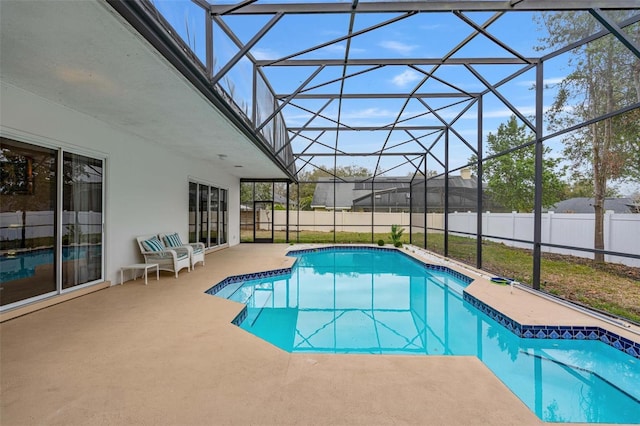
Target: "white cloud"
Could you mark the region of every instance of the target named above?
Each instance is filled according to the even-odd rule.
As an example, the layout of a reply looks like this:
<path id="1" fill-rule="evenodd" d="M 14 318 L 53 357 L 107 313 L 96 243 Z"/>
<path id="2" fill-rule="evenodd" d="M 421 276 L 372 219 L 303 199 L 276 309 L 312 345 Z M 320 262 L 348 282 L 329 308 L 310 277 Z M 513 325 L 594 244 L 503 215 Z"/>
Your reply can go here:
<path id="1" fill-rule="evenodd" d="M 326 46 L 318 50 L 324 50 L 334 52 L 343 52 L 346 50 L 346 46 L 344 44 L 340 43 L 336 43 Z"/>
<path id="2" fill-rule="evenodd" d="M 413 82 L 420 80 L 421 77 L 420 74 L 415 71 L 411 70 L 406 70 L 392 78 L 392 83 L 399 87 L 404 87 Z"/>
<path id="3" fill-rule="evenodd" d="M 250 51 L 256 60 L 264 60 L 277 59 L 281 57 L 278 53 L 270 49 L 258 48 L 254 48 Z"/>
<path id="4" fill-rule="evenodd" d="M 563 81 L 566 77 L 566 76 L 564 77 L 557 77 L 545 79 L 543 81 L 544 84 L 557 84 Z"/>
<path id="5" fill-rule="evenodd" d="M 399 54 L 403 55 L 407 55 L 411 53 L 411 52 L 419 46 L 415 45 L 411 45 L 395 41 L 388 40 L 380 43 L 379 45 L 384 48 L 391 50 Z"/>
<path id="6" fill-rule="evenodd" d="M 317 50 L 316 52 L 320 52 L 324 51 L 327 52 L 344 54 L 346 50 L 346 45 L 342 43 L 335 43 L 330 45 L 329 45 Z M 361 53 L 365 51 L 364 49 L 356 48 L 350 48 L 350 53 Z"/>
<path id="7" fill-rule="evenodd" d="M 344 118 L 371 119 L 374 118 L 391 118 L 395 116 L 393 112 L 385 109 L 375 108 L 377 107 L 373 107 L 360 110 L 355 110 L 341 116 Z"/>

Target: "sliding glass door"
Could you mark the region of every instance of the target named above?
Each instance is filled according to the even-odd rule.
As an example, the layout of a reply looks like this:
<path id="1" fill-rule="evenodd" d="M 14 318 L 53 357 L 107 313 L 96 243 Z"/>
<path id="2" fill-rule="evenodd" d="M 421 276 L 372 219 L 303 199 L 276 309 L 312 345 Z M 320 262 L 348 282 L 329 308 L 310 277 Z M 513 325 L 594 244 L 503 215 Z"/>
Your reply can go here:
<path id="1" fill-rule="evenodd" d="M 3 309 L 17 306 L 103 280 L 103 161 L 98 159 L 29 144 L 1 137 L 0 158 L 0 305 Z"/>
<path id="2" fill-rule="evenodd" d="M 210 213 L 209 232 L 209 245 L 214 246 L 219 244 L 218 239 L 218 227 L 219 213 L 218 215 L 219 207 L 219 192 L 218 188 L 211 187 L 210 190 L 210 202 L 209 209 Z"/>
<path id="3" fill-rule="evenodd" d="M 62 221 L 62 289 L 73 287 L 100 279 L 102 275 L 102 225 L 103 221 L 102 202 L 102 188 L 103 170 L 102 161 L 71 153 L 64 153 L 63 160 L 63 175 L 62 198 L 63 202 Z"/>
<path id="4" fill-rule="evenodd" d="M 228 191 L 224 189 L 220 189 L 220 228 L 218 234 L 218 244 L 227 244 L 228 222 L 227 197 Z"/>
<path id="5" fill-rule="evenodd" d="M 205 244 L 205 248 L 209 246 L 209 206 L 209 186 L 201 184 L 198 185 L 199 196 L 198 215 L 199 219 L 198 224 L 198 233 L 199 237 L 198 242 L 201 242 Z"/>
<path id="6" fill-rule="evenodd" d="M 228 216 L 227 205 L 227 190 L 201 183 L 189 182 L 189 242 L 200 242 L 204 243 L 206 247 L 215 247 L 227 243 L 227 220 Z"/>
<path id="7" fill-rule="evenodd" d="M 198 240 L 198 184 L 193 182 L 189 182 L 189 218 L 188 220 L 189 226 L 188 230 L 189 234 L 189 242 L 197 242 Z"/>

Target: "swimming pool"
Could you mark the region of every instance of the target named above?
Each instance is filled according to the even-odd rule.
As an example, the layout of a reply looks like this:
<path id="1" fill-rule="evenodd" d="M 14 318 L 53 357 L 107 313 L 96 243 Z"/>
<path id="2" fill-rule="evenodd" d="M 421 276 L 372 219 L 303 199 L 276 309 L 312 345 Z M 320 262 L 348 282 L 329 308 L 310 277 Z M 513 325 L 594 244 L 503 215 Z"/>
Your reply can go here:
<path id="1" fill-rule="evenodd" d="M 472 355 L 477 357 L 542 420 L 555 422 L 640 423 L 640 360 L 599 341 L 521 338 L 468 302 L 463 295 L 470 279 L 441 267 L 433 269 L 395 250 L 345 248 L 294 253 L 298 259 L 291 271 L 283 270 L 226 280 L 210 289 L 209 293 L 247 304 L 238 321 L 240 327 L 289 352 L 436 355 Z"/>

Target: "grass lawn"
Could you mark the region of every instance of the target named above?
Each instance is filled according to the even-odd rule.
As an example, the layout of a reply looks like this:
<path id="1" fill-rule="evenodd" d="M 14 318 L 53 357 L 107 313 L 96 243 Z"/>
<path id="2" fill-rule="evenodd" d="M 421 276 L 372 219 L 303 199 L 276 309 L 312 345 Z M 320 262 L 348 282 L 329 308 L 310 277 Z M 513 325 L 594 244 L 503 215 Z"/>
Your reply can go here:
<path id="1" fill-rule="evenodd" d="M 562 298 L 640 323 L 640 269 L 612 263 L 596 265 L 589 259 L 543 252 L 541 262 L 541 289 Z M 499 243 L 483 241 L 482 245 L 483 259 L 482 269 L 496 275 L 512 278 L 526 285 L 531 285 L 533 261 L 532 250 L 509 247 Z M 449 236 L 449 256 L 475 266 L 476 252 L 476 241 L 472 239 Z M 429 234 L 427 238 L 429 249 L 443 253 L 443 235 Z"/>
<path id="2" fill-rule="evenodd" d="M 640 269 L 612 263 L 597 265 L 590 260 L 571 256 L 543 253 L 541 264 L 541 286 L 542 290 L 565 299 L 640 323 Z M 524 284 L 531 285 L 533 261 L 531 250 L 515 248 L 484 240 L 482 244 L 483 258 L 483 270 L 496 275 L 515 279 Z M 303 231 L 298 234 L 290 232 L 290 241 L 301 243 L 369 243 L 376 243 L 380 238 L 387 244 L 391 243 L 389 233 L 374 234 L 372 239 L 371 233 L 339 232 L 312 232 Z M 449 257 L 474 265 L 476 261 L 476 240 L 449 235 Z M 443 255 L 444 239 L 442 234 L 431 233 L 427 234 L 427 249 Z M 274 232 L 274 242 L 285 243 L 285 232 Z M 423 247 L 424 235 L 414 235 L 413 243 Z M 408 233 L 403 236 L 403 243 L 409 243 Z"/>

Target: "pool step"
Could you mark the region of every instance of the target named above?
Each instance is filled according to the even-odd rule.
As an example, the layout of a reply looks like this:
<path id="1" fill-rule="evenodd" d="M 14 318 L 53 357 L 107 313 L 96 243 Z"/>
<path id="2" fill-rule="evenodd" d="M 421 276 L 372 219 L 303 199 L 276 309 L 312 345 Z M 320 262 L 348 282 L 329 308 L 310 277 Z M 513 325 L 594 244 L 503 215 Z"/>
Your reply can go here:
<path id="1" fill-rule="evenodd" d="M 452 276 L 447 271 L 442 271 L 432 270 L 427 273 L 428 278 L 434 283 L 438 285 L 443 288 L 447 286 L 450 290 L 459 295 L 463 295 L 464 290 L 468 285 L 457 278 Z"/>
<path id="2" fill-rule="evenodd" d="M 263 292 L 255 292 L 253 296 L 253 302 L 254 308 L 249 310 L 247 317 L 245 321 L 252 327 L 268 303 L 271 299 L 272 293 L 271 291 L 265 291 Z"/>
<path id="3" fill-rule="evenodd" d="M 230 299 L 233 295 L 244 283 L 244 281 L 240 281 L 240 282 L 233 283 L 228 285 L 221 290 L 216 293 L 215 296 L 223 298 Z"/>

